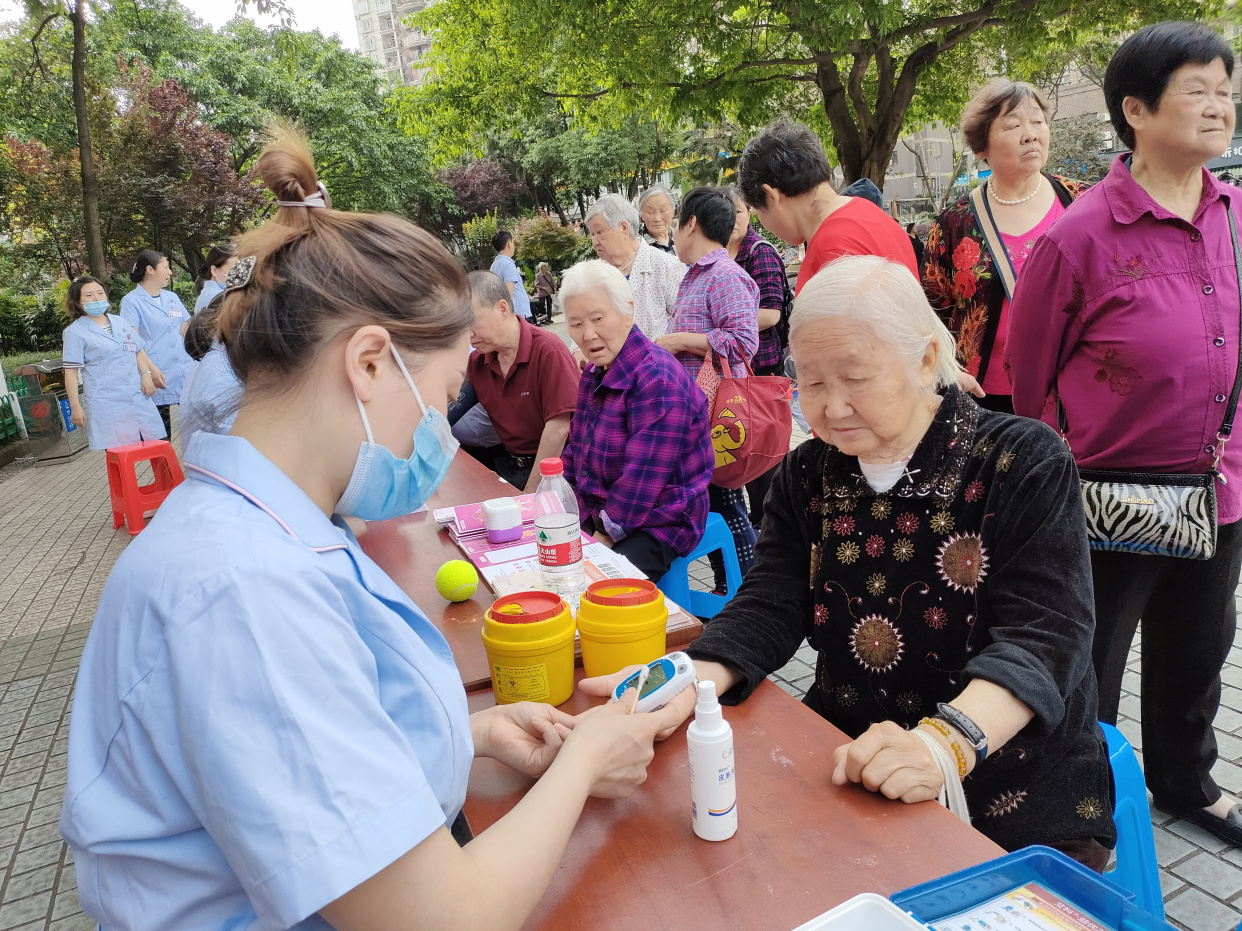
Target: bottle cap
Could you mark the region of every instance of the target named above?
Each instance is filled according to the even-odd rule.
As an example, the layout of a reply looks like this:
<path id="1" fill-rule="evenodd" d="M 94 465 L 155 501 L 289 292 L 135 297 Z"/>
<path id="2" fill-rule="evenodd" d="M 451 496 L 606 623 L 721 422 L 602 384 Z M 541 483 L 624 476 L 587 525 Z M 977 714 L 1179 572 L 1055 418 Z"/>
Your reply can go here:
<path id="1" fill-rule="evenodd" d="M 716 693 L 716 687 L 714 681 L 708 680 L 701 680 L 696 682 L 695 724 L 704 731 L 713 731 L 724 726 L 722 711 Z"/>
<path id="2" fill-rule="evenodd" d="M 540 462 L 540 474 L 544 476 L 559 475 L 563 474 L 563 463 L 561 458 L 546 458 Z"/>

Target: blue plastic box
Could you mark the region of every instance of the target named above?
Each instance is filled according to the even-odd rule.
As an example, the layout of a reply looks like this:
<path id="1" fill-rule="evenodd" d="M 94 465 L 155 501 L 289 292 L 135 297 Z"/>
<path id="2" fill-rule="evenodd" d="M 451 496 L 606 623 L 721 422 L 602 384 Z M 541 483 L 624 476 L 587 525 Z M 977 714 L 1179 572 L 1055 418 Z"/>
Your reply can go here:
<path id="1" fill-rule="evenodd" d="M 922 922 L 929 923 L 960 913 L 1029 883 L 1037 883 L 1069 904 L 1114 931 L 1173 931 L 1172 926 L 1134 905 L 1134 896 L 1060 852 L 1047 847 L 1033 846 L 985 863 L 895 893 L 890 898 L 893 903 Z"/>

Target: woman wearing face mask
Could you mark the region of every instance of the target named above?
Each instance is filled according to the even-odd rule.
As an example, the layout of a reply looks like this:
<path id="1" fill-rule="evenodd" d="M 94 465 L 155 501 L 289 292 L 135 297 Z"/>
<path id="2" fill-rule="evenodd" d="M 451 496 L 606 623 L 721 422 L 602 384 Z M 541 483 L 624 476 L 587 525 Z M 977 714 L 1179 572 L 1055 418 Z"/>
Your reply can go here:
<path id="1" fill-rule="evenodd" d="M 626 715 L 623 703 L 575 718 L 542 704 L 509 704 L 472 715 L 446 640 L 392 580 L 364 554 L 342 518 L 386 519 L 416 510 L 443 479 L 456 448 L 444 412 L 463 382 L 473 315 L 465 273 L 435 238 L 397 217 L 331 211 L 304 139 L 286 136 L 263 152 L 257 170 L 280 204 L 272 222 L 245 237 L 219 313 L 218 333 L 246 390 L 230 436 L 198 432 L 185 451 L 186 478 L 118 561 L 104 591 L 79 672 L 61 830 L 74 850 L 84 908 L 105 927 L 225 927 L 517 929 L 525 922 L 552 878 L 587 796 L 628 796 L 644 778 L 656 735 L 669 727 L 672 714 Z M 492 756 L 539 780 L 512 812 L 462 848 L 451 835 L 474 755 Z"/>
<path id="2" fill-rule="evenodd" d="M 163 375 L 147 356 L 142 338 L 119 316 L 110 315 L 106 289 L 97 279 L 87 276 L 74 280 L 67 293 L 65 311 L 71 322 L 62 335 L 65 384 L 69 396 L 72 423 L 78 427 L 86 427 L 90 449 L 102 449 L 166 437 L 167 433 L 150 396 L 165 383 Z M 86 372 L 84 390 L 89 417 L 79 401 L 79 372 Z"/>
<path id="3" fill-rule="evenodd" d="M 145 340 L 151 357 L 164 372 L 164 384 L 157 384 L 157 391 L 153 396 L 167 433 L 171 433 L 171 406 L 179 401 L 186 373 L 192 361 L 185 350 L 183 337 L 190 317 L 177 295 L 167 288 L 172 276 L 167 258 L 155 250 L 144 250 L 138 257 L 129 277 L 137 286 L 121 299 L 120 315 Z"/>
<path id="4" fill-rule="evenodd" d="M 236 246 L 228 242 L 214 245 L 207 255 L 199 275 L 195 283 L 198 294 L 194 307 L 195 315 L 207 306 L 215 296 L 223 292 L 227 275 L 237 260 Z"/>

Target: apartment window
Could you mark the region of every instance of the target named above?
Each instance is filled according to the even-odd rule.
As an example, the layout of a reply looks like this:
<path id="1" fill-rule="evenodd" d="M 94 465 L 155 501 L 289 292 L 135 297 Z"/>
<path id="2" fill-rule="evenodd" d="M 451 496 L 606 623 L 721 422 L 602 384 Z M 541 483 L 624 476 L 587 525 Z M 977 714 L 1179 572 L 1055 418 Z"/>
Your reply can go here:
<path id="1" fill-rule="evenodd" d="M 383 36 L 383 49 L 394 49 L 397 45 L 395 34 L 390 33 Z"/>
<path id="2" fill-rule="evenodd" d="M 933 143 L 933 151 L 934 157 L 938 158 L 942 157 L 943 153 L 943 143 L 939 141 Z"/>
<path id="3" fill-rule="evenodd" d="M 390 52 L 386 54 L 385 63 L 385 67 L 390 68 L 398 67 L 399 63 L 398 55 L 394 52 Z"/>
<path id="4" fill-rule="evenodd" d="M 365 50 L 370 51 L 375 50 L 375 41 L 374 37 L 368 36 L 365 40 L 364 46 Z"/>
<path id="5" fill-rule="evenodd" d="M 377 12 L 383 13 L 391 10 L 392 6 L 391 0 L 376 0 L 376 6 Z"/>
<path id="6" fill-rule="evenodd" d="M 393 29 L 393 17 L 391 13 L 379 16 L 379 27 L 381 31 L 389 31 Z"/>
<path id="7" fill-rule="evenodd" d="M 890 164 L 890 169 L 896 170 L 899 166 L 899 153 L 895 148 L 891 155 Z"/>
<path id="8" fill-rule="evenodd" d="M 359 25 L 359 31 L 364 33 L 372 31 L 372 22 L 369 16 L 361 19 Z"/>
<path id="9" fill-rule="evenodd" d="M 368 0 L 357 0 L 355 7 L 356 15 L 362 15 L 369 12 L 369 4 Z"/>

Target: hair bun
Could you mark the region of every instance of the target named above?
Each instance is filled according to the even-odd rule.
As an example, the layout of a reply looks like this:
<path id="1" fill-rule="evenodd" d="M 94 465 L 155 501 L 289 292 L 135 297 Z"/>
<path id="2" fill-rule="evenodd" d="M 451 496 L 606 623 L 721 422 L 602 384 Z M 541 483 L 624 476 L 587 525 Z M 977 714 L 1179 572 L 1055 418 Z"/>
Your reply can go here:
<path id="1" fill-rule="evenodd" d="M 319 181 L 308 142 L 302 133 L 288 128 L 281 128 L 260 156 L 257 163 L 257 170 L 266 187 L 274 194 L 277 200 L 299 202 L 319 191 Z"/>

